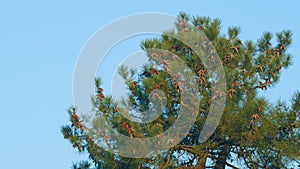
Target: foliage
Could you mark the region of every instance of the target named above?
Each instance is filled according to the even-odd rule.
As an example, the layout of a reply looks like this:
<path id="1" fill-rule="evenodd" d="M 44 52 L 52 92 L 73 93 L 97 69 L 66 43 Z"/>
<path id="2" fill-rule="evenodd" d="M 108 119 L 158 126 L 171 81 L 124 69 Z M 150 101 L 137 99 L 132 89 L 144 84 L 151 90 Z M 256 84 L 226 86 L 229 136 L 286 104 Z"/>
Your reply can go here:
<path id="1" fill-rule="evenodd" d="M 170 51 L 183 60 L 196 75 L 201 101 L 197 119 L 190 131 L 180 143 L 172 148 L 167 152 L 155 157 L 147 159 L 132 159 L 119 156 L 106 151 L 92 140 L 84 131 L 85 127 L 77 115 L 74 107 L 69 109 L 70 124 L 62 127 L 64 138 L 69 140 L 78 151 L 89 154 L 89 163 L 82 162 L 72 165 L 74 169 L 93 168 L 97 169 L 112 168 L 201 168 L 213 168 L 222 169 L 226 166 L 234 168 L 286 168 L 291 162 L 299 164 L 299 158 L 300 132 L 299 127 L 300 93 L 296 92 L 289 107 L 286 102 L 279 102 L 274 105 L 270 104 L 266 98 L 258 95 L 259 90 L 266 90 L 278 83 L 282 69 L 291 66 L 291 56 L 286 50 L 291 44 L 292 33 L 288 31 L 283 31 L 276 34 L 276 43 L 273 39 L 273 34 L 266 32 L 255 42 L 249 40 L 243 41 L 239 39 L 240 27 L 229 27 L 226 35 L 221 34 L 221 20 L 207 17 L 190 17 L 184 13 L 180 13 L 176 24 L 176 30 L 170 31 L 164 34 L 175 34 L 189 31 L 195 27 L 207 36 L 217 51 L 222 62 L 226 76 L 227 92 L 222 94 L 226 96 L 226 105 L 223 116 L 217 128 L 211 137 L 203 143 L 199 142 L 198 138 L 208 114 L 213 97 L 211 93 L 211 79 L 199 57 L 195 54 L 191 48 L 173 38 L 164 35 L 160 38 L 148 39 L 142 42 L 141 47 L 147 52 L 149 57 L 160 54 L 151 52 L 150 48 L 158 48 Z M 120 110 L 110 96 L 104 96 L 100 78 L 96 79 L 95 86 L 96 90 L 92 102 L 97 113 L 116 129 L 120 133 L 132 137 L 141 138 L 155 136 L 169 128 L 176 119 L 180 105 L 180 85 L 159 67 L 149 63 L 136 75 L 125 67 L 120 67 L 119 72 L 126 81 L 128 88 L 128 100 L 133 109 L 144 111 L 149 109 L 150 102 L 148 98 L 152 90 L 159 89 L 165 92 L 167 99 L 167 103 L 162 115 L 151 123 L 138 123 L 130 121 L 117 112 Z M 103 141 L 109 141 L 110 137 L 105 135 L 103 130 Z"/>

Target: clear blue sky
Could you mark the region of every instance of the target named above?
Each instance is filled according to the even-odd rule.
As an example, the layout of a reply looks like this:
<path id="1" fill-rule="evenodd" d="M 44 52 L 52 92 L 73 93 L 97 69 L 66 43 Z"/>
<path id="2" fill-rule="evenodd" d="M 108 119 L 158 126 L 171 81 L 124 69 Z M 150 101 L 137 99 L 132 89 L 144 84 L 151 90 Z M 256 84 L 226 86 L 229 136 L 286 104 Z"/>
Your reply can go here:
<path id="1" fill-rule="evenodd" d="M 176 15 L 180 11 L 184 11 L 193 15 L 200 15 L 222 18 L 223 28 L 236 24 L 242 28 L 241 38 L 254 40 L 265 31 L 277 32 L 283 29 L 292 29 L 294 42 L 290 50 L 294 57 L 292 67 L 283 72 L 280 83 L 268 93 L 262 93 L 268 95 L 273 102 L 278 99 L 289 100 L 294 91 L 300 88 L 300 80 L 299 76 L 300 68 L 300 33 L 299 10 L 300 2 L 296 0 L 286 1 L 267 0 L 263 1 L 255 0 L 244 2 L 235 0 L 229 1 L 222 1 L 212 0 L 200 2 L 194 1 L 151 0 L 105 1 L 89 1 L 67 0 L 63 1 L 53 0 L 35 1 L 31 0 L 23 1 L 0 1 L 0 109 L 0 124 L 1 132 L 0 147 L 0 168 L 49 169 L 70 168 L 72 161 L 83 159 L 60 134 L 60 126 L 69 122 L 66 110 L 72 103 L 72 76 L 77 57 L 81 49 L 89 37 L 97 30 L 109 22 L 122 16 L 140 12 L 162 12 Z M 133 44 L 132 48 L 138 47 L 139 43 Z"/>

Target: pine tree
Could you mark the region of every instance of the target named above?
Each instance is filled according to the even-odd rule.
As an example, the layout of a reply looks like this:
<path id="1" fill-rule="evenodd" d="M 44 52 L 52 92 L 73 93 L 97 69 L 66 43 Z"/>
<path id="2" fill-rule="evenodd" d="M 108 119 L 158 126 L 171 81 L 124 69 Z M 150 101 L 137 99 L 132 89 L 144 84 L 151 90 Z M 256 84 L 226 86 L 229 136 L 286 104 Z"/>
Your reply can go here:
<path id="1" fill-rule="evenodd" d="M 278 83 L 281 71 L 291 65 L 291 56 L 286 50 L 292 43 L 290 31 L 283 31 L 276 34 L 276 43 L 273 39 L 273 34 L 266 32 L 255 42 L 249 40 L 243 41 L 239 39 L 240 27 L 229 27 L 227 34 L 221 34 L 221 20 L 208 17 L 190 17 L 184 13 L 179 13 L 176 24 L 176 30 L 167 31 L 159 38 L 148 39 L 142 42 L 141 46 L 147 53 L 149 58 L 158 57 L 165 54 L 151 49 L 158 48 L 172 52 L 186 64 L 196 76 L 201 101 L 196 121 L 190 130 L 178 144 L 167 151 L 152 158 L 130 158 L 111 153 L 100 146 L 84 131 L 86 127 L 77 115 L 75 107 L 69 108 L 70 124 L 62 127 L 62 133 L 72 144 L 80 152 L 89 154 L 89 160 L 72 165 L 74 169 L 135 168 L 210 168 L 223 169 L 227 166 L 234 168 L 286 168 L 289 163 L 299 164 L 300 131 L 299 129 L 300 93 L 296 92 L 290 104 L 282 101 L 272 105 L 265 97 L 259 96 L 259 91 L 268 89 Z M 145 138 L 159 135 L 163 131 L 167 130 L 176 120 L 180 108 L 184 107 L 183 103 L 179 101 L 182 96 L 182 86 L 160 67 L 150 62 L 141 71 L 136 73 L 123 66 L 120 67 L 119 72 L 125 80 L 128 87 L 128 101 L 123 103 L 127 105 L 131 105 L 132 109 L 143 111 L 148 110 L 154 100 L 164 102 L 166 105 L 161 116 L 149 123 L 139 123 L 131 121 L 119 113 L 123 109 L 109 96 L 104 96 L 100 78 L 95 79 L 95 95 L 91 101 L 94 107 L 94 111 L 116 130 L 121 134 L 134 138 Z M 214 95 L 212 95 L 212 85 L 214 81 L 204 64 L 191 47 L 172 37 L 189 32 L 196 28 L 199 33 L 204 33 L 219 55 L 225 73 L 227 92 L 218 94 L 226 96 L 225 110 L 218 126 L 209 139 L 202 143 L 198 139 L 201 131 L 207 118 Z M 105 142 L 113 145 L 113 138 L 99 127 L 99 132 Z M 154 89 L 159 89 L 164 92 L 166 98 L 150 93 Z M 160 59 L 161 65 L 174 64 Z M 152 100 L 148 96 L 157 98 Z M 157 147 L 161 144 L 158 140 Z M 138 154 L 137 150 L 131 150 Z"/>

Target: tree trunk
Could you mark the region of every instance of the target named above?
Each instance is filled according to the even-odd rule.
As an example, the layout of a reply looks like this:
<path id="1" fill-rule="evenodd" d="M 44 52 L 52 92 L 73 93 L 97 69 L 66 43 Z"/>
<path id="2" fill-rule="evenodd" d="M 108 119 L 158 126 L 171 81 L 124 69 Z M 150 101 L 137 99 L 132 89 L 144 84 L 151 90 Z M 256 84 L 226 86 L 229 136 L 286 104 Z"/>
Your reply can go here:
<path id="1" fill-rule="evenodd" d="M 196 165 L 192 168 L 197 169 L 205 169 L 206 165 L 207 153 L 208 152 L 204 153 L 200 156 L 199 157 L 199 158 Z"/>
<path id="2" fill-rule="evenodd" d="M 230 151 L 229 146 L 226 142 L 223 144 L 222 151 L 220 153 L 218 158 L 217 159 L 216 165 L 216 169 L 225 169 L 226 165 L 226 162 L 228 154 Z"/>
<path id="3" fill-rule="evenodd" d="M 226 163 L 226 157 L 223 152 L 222 152 L 218 158 L 216 164 L 216 169 L 225 169 Z"/>

